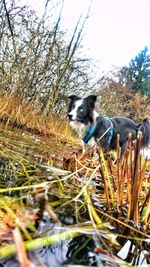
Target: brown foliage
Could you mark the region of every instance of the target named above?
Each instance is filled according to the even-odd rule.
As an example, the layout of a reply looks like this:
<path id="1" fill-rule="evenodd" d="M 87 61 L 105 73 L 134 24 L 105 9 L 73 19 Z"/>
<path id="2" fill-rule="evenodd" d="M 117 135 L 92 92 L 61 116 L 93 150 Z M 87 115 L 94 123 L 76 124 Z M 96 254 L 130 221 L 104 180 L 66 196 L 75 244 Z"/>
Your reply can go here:
<path id="1" fill-rule="evenodd" d="M 97 93 L 100 97 L 99 103 L 97 107 L 99 112 L 103 115 L 112 116 L 124 116 L 124 113 L 128 102 L 129 96 L 130 95 L 126 87 L 125 87 L 112 79 L 106 78 L 100 88 L 100 89 L 97 90 Z"/>
<path id="2" fill-rule="evenodd" d="M 139 93 L 135 94 L 131 94 L 128 88 L 123 85 L 112 79 L 106 78 L 101 86 L 101 88 L 96 92 L 100 97 L 100 99 L 97 108 L 100 114 L 110 116 L 125 116 L 130 118 L 136 121 L 140 121 L 142 120 L 150 114 L 150 105 L 148 105 L 147 100 L 147 96 L 143 96 Z"/>
<path id="3" fill-rule="evenodd" d="M 142 120 L 150 114 L 150 105 L 147 104 L 147 96 L 142 96 L 141 93 L 136 93 L 138 94 L 133 95 L 129 102 L 127 106 L 128 113 L 130 117 L 132 117 L 135 121 L 139 121 Z"/>

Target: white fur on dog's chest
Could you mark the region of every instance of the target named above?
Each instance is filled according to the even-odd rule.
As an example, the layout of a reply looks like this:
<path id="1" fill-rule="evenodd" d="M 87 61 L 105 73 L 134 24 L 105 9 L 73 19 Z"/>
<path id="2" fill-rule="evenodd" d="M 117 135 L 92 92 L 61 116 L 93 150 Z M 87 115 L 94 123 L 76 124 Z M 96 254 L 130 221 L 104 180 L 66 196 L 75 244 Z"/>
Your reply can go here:
<path id="1" fill-rule="evenodd" d="M 88 144 L 84 143 L 83 139 L 82 141 L 83 138 L 87 133 L 89 129 L 89 125 L 86 125 L 83 123 L 75 121 L 71 121 L 70 124 L 71 127 L 78 133 L 79 137 L 80 138 L 81 138 L 82 149 L 82 153 L 84 153 L 87 147 L 90 146 L 94 146 L 96 143 L 94 137 L 91 137 L 89 141 L 88 140 Z"/>
<path id="2" fill-rule="evenodd" d="M 80 138 L 83 138 L 86 133 L 88 129 L 88 126 L 83 123 L 76 121 L 72 121 L 71 120 L 70 125 L 78 134 Z"/>

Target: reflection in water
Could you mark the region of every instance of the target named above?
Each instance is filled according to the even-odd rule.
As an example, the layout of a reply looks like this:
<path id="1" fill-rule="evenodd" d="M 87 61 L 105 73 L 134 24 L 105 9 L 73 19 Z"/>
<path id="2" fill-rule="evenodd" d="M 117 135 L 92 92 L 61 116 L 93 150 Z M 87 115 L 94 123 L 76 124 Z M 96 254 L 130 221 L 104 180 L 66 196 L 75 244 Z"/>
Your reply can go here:
<path id="1" fill-rule="evenodd" d="M 47 247 L 43 247 L 43 248 L 29 253 L 29 258 L 32 263 L 37 267 L 59 267 L 63 266 L 67 264 L 81 264 L 85 265 L 96 266 L 96 262 L 94 260 L 94 256 L 90 255 L 90 251 L 91 251 L 93 245 L 91 241 L 87 240 L 86 236 L 81 238 L 76 238 L 69 241 L 64 241 L 58 244 L 56 244 L 52 246 Z M 20 267 L 15 255 L 15 257 L 8 258 L 0 261 L 1 265 L 0 266 L 9 267 Z"/>
<path id="2" fill-rule="evenodd" d="M 149 251 L 144 250 L 142 251 L 129 240 L 128 240 L 118 253 L 117 255 L 122 259 L 131 264 L 137 266 L 146 266 L 148 265 L 150 260 L 150 256 L 148 252 Z"/>
<path id="3" fill-rule="evenodd" d="M 28 254 L 29 256 L 30 261 L 37 267 L 45 266 L 50 267 L 58 267 L 62 266 L 62 264 L 66 259 L 67 245 L 66 243 L 68 242 L 62 242 L 66 244 L 62 244 L 61 246 L 58 244 L 54 246 L 48 247 L 43 247 L 42 249 L 31 252 Z M 20 266 L 16 258 L 17 257 L 13 257 L 5 260 L 1 260 L 0 263 L 3 265 L 1 266 L 14 267 L 20 267 Z"/>
<path id="4" fill-rule="evenodd" d="M 122 265 L 116 263 L 106 257 L 100 257 L 104 255 L 99 255 L 100 260 L 97 261 L 97 256 L 94 252 L 95 245 L 92 237 L 88 238 L 86 236 L 82 236 L 58 243 L 54 245 L 42 248 L 28 253 L 29 259 L 33 263 L 34 267 L 60 267 L 67 266 L 71 264 L 86 266 L 111 266 L 115 267 L 122 266 Z M 125 262 L 127 262 L 133 266 L 148 266 L 149 262 L 148 256 L 148 251 L 142 251 L 132 243 L 128 240 L 118 253 L 116 251 L 116 255 Z M 15 257 L 8 258 L 0 261 L 0 267 L 20 267 L 17 260 L 15 255 Z M 98 262 L 102 263 L 99 265 Z"/>
<path id="5" fill-rule="evenodd" d="M 146 242 L 146 240 L 142 242 L 128 241 L 126 243 L 125 238 L 119 237 L 117 241 L 119 242 L 122 247 L 118 252 L 119 247 L 116 247 L 116 252 L 113 246 L 113 254 L 117 256 L 118 261 L 113 258 L 110 252 L 105 252 L 103 245 L 97 235 L 93 233 L 88 235 L 83 235 L 69 240 L 61 241 L 50 246 L 45 246 L 39 249 L 32 251 L 28 253 L 29 260 L 30 260 L 34 267 L 66 267 L 72 264 L 86 266 L 96 266 L 101 267 L 110 266 L 116 267 L 125 265 L 120 263 L 119 259 L 124 260 L 121 262 L 132 264 L 132 266 L 146 266 L 150 263 L 150 259 L 148 254 L 149 248 L 149 243 Z M 38 221 L 37 230 L 38 236 L 50 236 L 57 233 L 61 233 L 64 229 L 60 223 L 55 223 L 51 220 L 45 211 L 43 219 Z M 17 255 L 0 261 L 0 267 L 20 267 L 20 266 L 17 260 Z M 71 224 L 75 221 L 66 215 L 65 216 L 67 219 L 68 224 Z M 65 226 L 66 219 L 63 221 L 64 217 L 60 216 L 60 220 Z M 128 236 L 129 233 L 124 232 L 124 236 Z M 100 248 L 99 250 L 95 250 L 95 248 Z"/>
<path id="6" fill-rule="evenodd" d="M 50 246 L 45 246 L 39 249 L 32 251 L 28 252 L 28 257 L 35 267 L 59 267 L 63 266 L 67 264 L 80 264 L 85 265 L 96 266 L 95 257 L 93 252 L 95 247 L 92 239 L 87 237 L 83 235 L 83 236 L 78 237 L 63 241 Z M 38 231 L 40 237 L 45 232 L 44 236 L 49 236 L 57 233 L 62 232 L 63 227 L 60 226 L 59 223 L 53 223 L 46 212 L 44 214 L 44 221 L 39 221 L 38 226 Z M 4 260 L 0 260 L 0 264 L 5 267 L 20 267 L 20 266 L 15 255 L 14 257 L 10 257 Z"/>

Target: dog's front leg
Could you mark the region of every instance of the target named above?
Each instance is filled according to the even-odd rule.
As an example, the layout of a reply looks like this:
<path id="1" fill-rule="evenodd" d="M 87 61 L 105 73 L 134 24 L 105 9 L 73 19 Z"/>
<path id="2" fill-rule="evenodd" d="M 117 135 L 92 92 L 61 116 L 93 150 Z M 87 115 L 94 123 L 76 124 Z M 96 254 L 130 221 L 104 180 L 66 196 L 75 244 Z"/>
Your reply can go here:
<path id="1" fill-rule="evenodd" d="M 88 156 L 89 150 L 88 152 L 88 148 L 89 146 L 85 143 L 83 142 L 85 141 L 81 141 L 82 147 L 82 154 L 80 156 L 80 160 L 86 158 L 84 157 Z"/>
<path id="2" fill-rule="evenodd" d="M 83 140 L 81 141 L 82 145 L 82 155 L 90 155 L 91 157 L 93 156 L 97 158 L 98 154 L 97 153 L 97 145 L 93 137 L 87 145 Z"/>
<path id="3" fill-rule="evenodd" d="M 81 139 L 82 149 L 82 156 L 84 154 L 86 150 L 88 145 L 82 140 Z"/>

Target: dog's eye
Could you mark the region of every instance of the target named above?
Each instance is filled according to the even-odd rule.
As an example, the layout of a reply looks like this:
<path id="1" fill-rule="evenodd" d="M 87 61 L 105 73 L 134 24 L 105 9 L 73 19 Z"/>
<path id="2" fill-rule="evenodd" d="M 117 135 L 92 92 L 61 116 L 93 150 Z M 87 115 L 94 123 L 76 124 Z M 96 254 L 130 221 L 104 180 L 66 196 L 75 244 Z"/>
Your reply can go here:
<path id="1" fill-rule="evenodd" d="M 79 108 L 80 112 L 83 112 L 83 108 Z"/>

